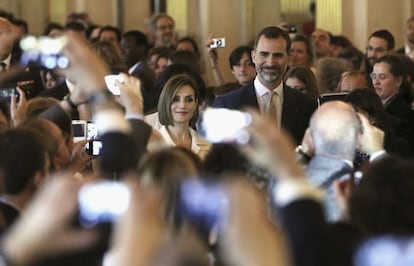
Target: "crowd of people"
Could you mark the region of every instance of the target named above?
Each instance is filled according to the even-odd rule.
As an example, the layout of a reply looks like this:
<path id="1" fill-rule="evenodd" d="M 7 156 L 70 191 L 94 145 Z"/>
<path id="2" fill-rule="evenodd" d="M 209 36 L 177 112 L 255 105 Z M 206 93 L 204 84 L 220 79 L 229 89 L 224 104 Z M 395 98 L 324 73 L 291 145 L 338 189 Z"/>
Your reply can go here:
<path id="1" fill-rule="evenodd" d="M 115 26 L 93 24 L 86 14 L 70 14 L 64 25 L 52 22 L 36 40 L 50 39 L 59 41 L 61 48 L 57 53 L 47 53 L 54 47 L 34 48 L 36 57 L 23 61 L 32 51 L 18 45 L 30 33 L 27 24 L 2 10 L 0 17 L 0 265 L 270 265 L 411 265 L 414 256 L 410 254 L 414 231 L 414 165 L 411 158 L 414 154 L 413 72 L 414 18 L 407 19 L 407 46 L 395 51 L 394 36 L 384 28 L 369 35 L 365 54 L 356 48 L 345 36 L 335 36 L 323 29 L 315 29 L 310 36 L 298 34 L 291 36 L 282 27 L 266 26 L 258 32 L 253 43 L 240 45 L 233 50 L 228 59 L 235 81 L 224 80 L 220 66 L 220 50 L 212 47 L 214 36 L 209 36 L 204 44 L 189 36 L 178 38 L 173 17 L 166 14 L 152 16 L 147 33 L 136 30 L 123 32 Z M 203 116 L 213 110 L 223 111 L 223 115 L 208 121 L 227 134 L 220 142 L 204 135 L 207 119 Z M 204 76 L 203 55 L 213 71 L 215 84 L 210 84 Z M 228 136 L 240 117 L 244 118 L 244 125 Z M 51 68 L 49 62 L 58 64 L 64 58 L 65 66 Z M 96 151 L 88 148 L 100 144 Z"/>

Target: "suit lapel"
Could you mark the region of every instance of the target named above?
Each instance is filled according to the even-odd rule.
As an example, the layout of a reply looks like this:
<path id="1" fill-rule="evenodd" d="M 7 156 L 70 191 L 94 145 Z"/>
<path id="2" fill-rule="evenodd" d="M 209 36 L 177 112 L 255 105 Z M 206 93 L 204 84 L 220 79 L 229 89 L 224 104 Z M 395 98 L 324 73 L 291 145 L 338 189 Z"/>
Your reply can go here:
<path id="1" fill-rule="evenodd" d="M 258 104 L 257 97 L 255 89 L 254 84 L 252 81 L 250 84 L 245 87 L 246 88 L 245 91 L 246 94 L 244 98 L 246 105 L 249 106 L 256 108 L 258 110 L 259 110 L 259 106 Z"/>

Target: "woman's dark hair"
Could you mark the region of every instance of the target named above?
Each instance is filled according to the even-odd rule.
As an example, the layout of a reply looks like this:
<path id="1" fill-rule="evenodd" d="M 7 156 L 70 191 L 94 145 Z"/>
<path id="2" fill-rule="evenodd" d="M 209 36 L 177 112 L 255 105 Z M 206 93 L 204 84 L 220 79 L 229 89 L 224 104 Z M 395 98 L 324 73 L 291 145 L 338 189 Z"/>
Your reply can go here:
<path id="1" fill-rule="evenodd" d="M 202 102 L 206 95 L 206 87 L 205 83 L 200 74 L 197 73 L 188 66 L 180 63 L 176 63 L 168 66 L 156 81 L 155 86 L 155 99 L 154 106 L 157 106 L 158 100 L 162 90 L 166 83 L 172 76 L 180 74 L 186 74 L 192 78 L 195 82 L 199 93 L 199 101 Z"/>
<path id="2" fill-rule="evenodd" d="M 359 70 L 364 59 L 364 54 L 358 49 L 354 47 L 353 47 L 344 48 L 344 49 L 338 53 L 337 58 L 340 58 L 348 61 L 351 62 L 352 65 L 354 70 Z"/>
<path id="3" fill-rule="evenodd" d="M 196 57 L 200 58 L 200 54 L 197 43 L 196 42 L 193 38 L 189 36 L 186 36 L 178 40 L 177 45 L 178 48 L 178 44 L 182 42 L 190 42 L 192 44 L 194 51 L 194 53 L 198 56 Z"/>
<path id="4" fill-rule="evenodd" d="M 369 89 L 355 89 L 346 96 L 344 100 L 352 105 L 357 112 L 361 111 L 369 116 L 368 118 L 372 124 L 384 131 L 385 139 L 393 135 L 393 131 L 388 118 L 384 107 L 381 100 L 377 94 L 373 90 Z"/>
<path id="5" fill-rule="evenodd" d="M 313 73 L 309 68 L 305 67 L 293 67 L 285 74 L 284 79 L 284 84 L 288 78 L 295 78 L 302 82 L 305 86 L 305 90 L 303 93 L 313 99 L 316 100 L 319 95 L 319 92 L 317 86 L 316 79 Z"/>
<path id="6" fill-rule="evenodd" d="M 370 235 L 389 234 L 408 234 L 412 235 L 414 231 L 414 161 L 405 159 L 395 156 L 389 156 L 379 161 L 370 164 L 364 172 L 361 180 L 358 185 L 354 188 L 349 201 L 349 206 L 351 222 Z"/>
<path id="7" fill-rule="evenodd" d="M 404 63 L 404 60 L 400 57 L 396 55 L 388 55 L 375 60 L 375 61 L 373 65 L 380 63 L 384 63 L 388 64 L 390 73 L 395 77 L 400 77 L 402 78 L 402 82 L 399 89 L 399 93 L 404 99 L 406 103 L 410 105 L 413 101 L 413 90 L 411 85 L 408 81 L 407 76 L 408 78 L 408 69 L 406 63 Z"/>
<path id="8" fill-rule="evenodd" d="M 181 51 L 176 51 L 170 54 L 169 54 L 168 58 L 171 62 L 172 64 L 177 63 L 181 63 L 187 65 L 199 74 L 201 74 L 201 68 L 200 61 L 197 55 L 193 52 L 185 50 L 179 50 Z"/>
<path id="9" fill-rule="evenodd" d="M 166 83 L 160 95 L 157 108 L 158 112 L 159 120 L 161 124 L 166 126 L 170 125 L 174 125 L 173 114 L 172 116 L 171 107 L 178 91 L 184 86 L 189 86 L 193 89 L 194 93 L 194 100 L 196 103 L 197 107 L 193 116 L 189 122 L 189 126 L 194 126 L 198 118 L 198 112 L 199 96 L 196 83 L 191 77 L 185 74 L 180 74 L 171 77 Z"/>

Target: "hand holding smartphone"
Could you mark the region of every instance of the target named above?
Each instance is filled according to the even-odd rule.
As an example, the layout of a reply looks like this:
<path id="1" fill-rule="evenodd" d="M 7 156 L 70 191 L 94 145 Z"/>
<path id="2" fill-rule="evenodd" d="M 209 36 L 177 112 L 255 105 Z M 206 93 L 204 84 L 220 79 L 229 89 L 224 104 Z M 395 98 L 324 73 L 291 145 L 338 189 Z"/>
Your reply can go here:
<path id="1" fill-rule="evenodd" d="M 213 48 L 223 48 L 227 45 L 226 44 L 225 38 L 214 38 L 212 39 L 213 43 L 208 47 Z"/>
<path id="2" fill-rule="evenodd" d="M 118 96 L 121 94 L 120 89 L 116 84 L 116 80 L 117 81 L 121 83 L 125 81 L 124 80 L 121 75 L 107 75 L 106 77 L 105 75 L 105 80 L 108 90 L 114 95 Z"/>

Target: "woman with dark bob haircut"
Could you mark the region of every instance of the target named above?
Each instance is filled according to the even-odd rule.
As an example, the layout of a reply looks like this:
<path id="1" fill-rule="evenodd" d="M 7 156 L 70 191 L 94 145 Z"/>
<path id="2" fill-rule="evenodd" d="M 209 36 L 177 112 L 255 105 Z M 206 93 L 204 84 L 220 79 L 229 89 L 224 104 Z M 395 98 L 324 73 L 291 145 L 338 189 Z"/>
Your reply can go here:
<path id="1" fill-rule="evenodd" d="M 370 123 L 374 125 L 384 131 L 384 146 L 385 150 L 389 153 L 393 153 L 398 154 L 404 156 L 408 155 L 409 151 L 409 147 L 408 143 L 402 139 L 395 137 L 390 120 L 390 118 L 382 104 L 381 100 L 374 90 L 368 89 L 356 89 L 351 92 L 345 97 L 345 101 L 351 104 L 357 112 L 363 113 L 369 119 Z"/>
<path id="2" fill-rule="evenodd" d="M 198 113 L 199 95 L 196 84 L 188 75 L 183 74 L 181 75 L 176 75 L 170 78 L 165 85 L 161 93 L 158 103 L 158 110 L 159 120 L 162 126 L 159 132 L 167 145 L 176 146 L 182 146 L 191 150 L 202 158 L 207 154 L 210 148 L 211 144 L 200 137 L 196 131 L 192 129 L 198 117 Z"/>

